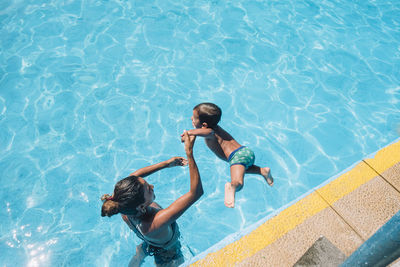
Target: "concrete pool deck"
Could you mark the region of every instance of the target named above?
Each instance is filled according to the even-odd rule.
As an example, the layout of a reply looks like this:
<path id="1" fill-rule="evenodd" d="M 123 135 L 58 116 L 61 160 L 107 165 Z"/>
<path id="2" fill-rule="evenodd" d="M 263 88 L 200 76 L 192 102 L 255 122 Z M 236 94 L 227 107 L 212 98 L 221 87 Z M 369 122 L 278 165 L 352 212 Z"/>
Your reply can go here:
<path id="1" fill-rule="evenodd" d="M 295 202 L 251 227 L 251 229 L 227 238 L 195 258 L 191 266 L 293 266 L 322 235 L 348 257 L 370 237 L 395 214 L 400 210 L 400 138 L 383 149 L 355 164 L 340 174 L 330 179 L 322 185 L 315 188 Z"/>

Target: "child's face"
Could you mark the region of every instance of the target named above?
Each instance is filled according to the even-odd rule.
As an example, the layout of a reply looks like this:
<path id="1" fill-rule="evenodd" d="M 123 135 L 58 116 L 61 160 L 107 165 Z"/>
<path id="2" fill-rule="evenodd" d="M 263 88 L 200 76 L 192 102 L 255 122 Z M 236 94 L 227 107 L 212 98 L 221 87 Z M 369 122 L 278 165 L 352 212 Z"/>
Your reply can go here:
<path id="1" fill-rule="evenodd" d="M 193 116 L 191 118 L 193 127 L 196 128 L 201 128 L 202 126 L 199 119 L 199 115 L 197 110 L 193 110 Z"/>

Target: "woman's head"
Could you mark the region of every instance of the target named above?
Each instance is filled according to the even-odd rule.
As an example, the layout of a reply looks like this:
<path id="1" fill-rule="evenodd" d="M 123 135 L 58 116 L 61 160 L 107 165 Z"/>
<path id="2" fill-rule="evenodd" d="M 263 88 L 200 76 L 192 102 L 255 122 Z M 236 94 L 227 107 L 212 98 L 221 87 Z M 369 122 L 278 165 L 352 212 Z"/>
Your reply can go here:
<path id="1" fill-rule="evenodd" d="M 222 112 L 220 108 L 216 105 L 212 103 L 203 103 L 196 105 L 193 109 L 193 116 L 192 118 L 193 126 L 197 128 L 201 128 L 202 127 L 204 123 L 206 123 L 208 128 L 213 128 L 217 125 L 221 118 L 222 114 Z"/>
<path id="2" fill-rule="evenodd" d="M 107 216 L 109 217 L 116 214 L 121 213 L 129 215 L 136 215 L 139 211 L 144 214 L 146 206 L 150 204 L 154 199 L 153 186 L 148 184 L 143 178 L 132 175 L 119 181 L 115 186 L 113 196 L 111 197 L 107 194 L 102 196 L 102 200 L 105 200 L 102 206 L 101 216 Z"/>

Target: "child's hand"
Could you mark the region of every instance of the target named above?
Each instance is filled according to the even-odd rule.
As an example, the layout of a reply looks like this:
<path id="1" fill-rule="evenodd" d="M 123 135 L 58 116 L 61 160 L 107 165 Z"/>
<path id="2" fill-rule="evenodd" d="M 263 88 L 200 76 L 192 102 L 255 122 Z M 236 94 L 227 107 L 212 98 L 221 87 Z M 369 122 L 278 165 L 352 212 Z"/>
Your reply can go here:
<path id="1" fill-rule="evenodd" d="M 184 166 L 188 164 L 187 160 L 185 158 L 181 157 L 172 157 L 172 158 L 168 160 L 168 164 L 167 167 L 182 166 Z"/>

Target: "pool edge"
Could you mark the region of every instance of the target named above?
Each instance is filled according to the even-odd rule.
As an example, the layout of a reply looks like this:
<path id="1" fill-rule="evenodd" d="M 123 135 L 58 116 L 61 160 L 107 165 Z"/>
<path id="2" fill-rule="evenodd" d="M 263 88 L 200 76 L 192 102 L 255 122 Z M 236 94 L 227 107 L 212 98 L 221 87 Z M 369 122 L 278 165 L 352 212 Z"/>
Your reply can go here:
<path id="1" fill-rule="evenodd" d="M 260 264 L 265 265 L 293 265 L 297 260 L 308 248 L 311 242 L 319 236 L 328 234 L 327 230 L 331 232 L 334 227 L 339 236 L 343 234 L 348 240 L 340 240 L 335 236 L 330 237 L 347 256 L 354 251 L 395 213 L 400 209 L 400 186 L 397 188 L 382 175 L 400 162 L 400 138 L 356 163 L 277 211 L 242 231 L 229 236 L 214 246 L 194 258 L 184 265 L 201 266 L 208 266 L 256 265 Z M 372 190 L 377 200 L 367 200 L 378 202 L 380 195 L 379 190 L 390 191 L 394 202 L 388 204 L 394 207 L 387 212 L 377 211 L 385 215 L 373 215 L 381 218 L 376 220 L 378 225 L 371 225 L 371 230 L 361 224 L 359 218 L 352 218 L 351 208 L 354 202 L 360 202 L 361 207 L 356 207 L 362 211 L 353 216 L 364 216 L 370 207 L 362 207 L 364 202 L 367 203 L 362 195 Z M 306 239 L 305 245 L 298 245 L 294 248 L 290 248 L 290 244 L 295 244 L 300 241 L 304 243 Z M 312 234 L 301 233 L 301 228 L 308 229 Z M 286 255 L 288 250 L 292 252 L 291 255 Z M 325 231 L 321 225 L 326 225 Z M 329 221 L 324 223 L 324 219 Z M 317 228 L 321 228 L 319 233 Z"/>

